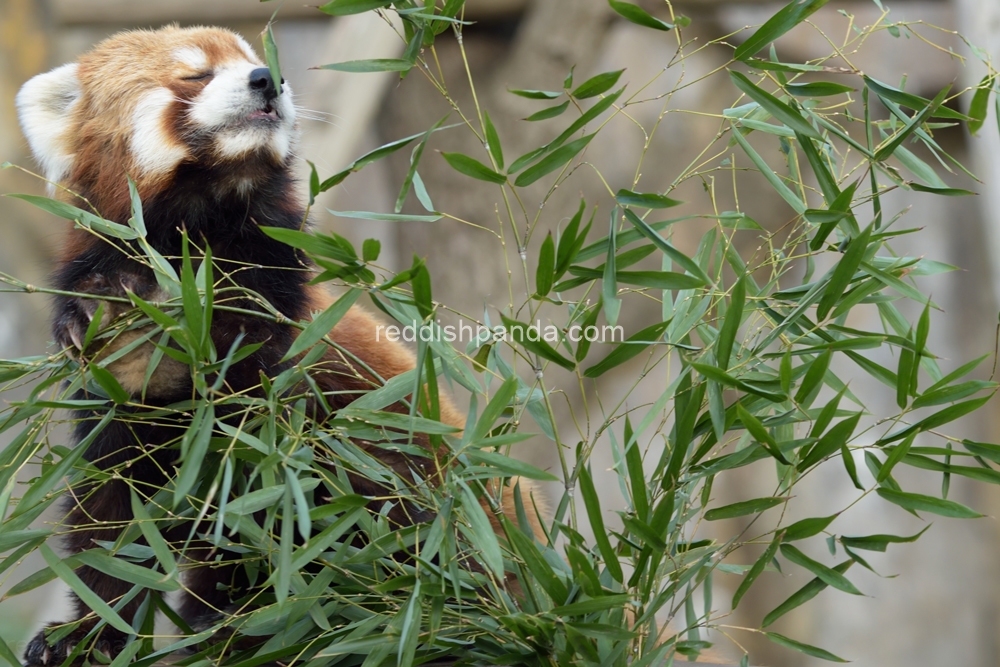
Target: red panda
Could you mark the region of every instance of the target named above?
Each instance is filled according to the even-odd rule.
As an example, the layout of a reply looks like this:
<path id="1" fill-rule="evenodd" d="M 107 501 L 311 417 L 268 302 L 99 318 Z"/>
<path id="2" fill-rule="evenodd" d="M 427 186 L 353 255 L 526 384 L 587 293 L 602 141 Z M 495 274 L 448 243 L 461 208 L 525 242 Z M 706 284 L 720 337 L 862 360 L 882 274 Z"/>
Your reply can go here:
<path id="1" fill-rule="evenodd" d="M 106 219 L 124 223 L 131 213 L 127 175 L 133 179 L 142 201 L 149 243 L 166 258 L 181 257 L 182 228 L 197 246 L 210 246 L 216 264 L 242 267 L 230 275 L 238 286 L 261 296 L 291 320 L 301 321 L 332 303 L 321 288 L 307 284 L 312 276 L 307 262 L 295 249 L 266 237 L 259 225 L 298 229 L 306 216 L 291 174 L 296 113 L 288 83 L 273 81 L 269 70 L 241 37 L 223 29 L 168 27 L 160 30 L 124 32 L 105 40 L 78 60 L 29 80 L 17 94 L 18 119 L 48 182 L 62 185 L 82 207 L 92 207 Z M 96 539 L 114 541 L 132 518 L 129 486 L 153 490 L 167 481 L 177 454 L 165 447 L 186 427 L 112 421 L 89 445 L 84 457 L 100 469 L 123 466 L 128 478 L 72 490 L 64 546 L 71 555 L 93 547 Z M 150 270 L 84 229 L 69 230 L 53 279 L 57 290 L 121 298 L 131 292 L 148 301 L 163 298 Z M 217 350 L 228 350 L 240 334 L 244 344 L 261 343 L 259 349 L 227 370 L 226 383 L 235 392 L 259 386 L 261 372 L 272 377 L 289 365 L 281 361 L 299 330 L 289 325 L 229 311 L 216 311 L 210 334 Z M 147 342 L 107 366 L 125 390 L 153 405 L 165 405 L 191 396 L 190 370 L 165 356 L 150 379 L 145 377 L 154 347 Z M 354 306 L 329 336 L 383 379 L 414 368 L 413 355 L 399 344 L 376 339 L 376 321 Z M 57 345 L 83 355 L 86 332 L 101 302 L 106 322 L 128 310 L 119 302 L 59 295 L 55 303 L 53 334 Z M 190 571 L 178 612 L 190 625 L 227 609 L 232 572 L 204 566 Z M 335 411 L 374 385 L 372 377 L 331 348 L 315 378 Z M 74 621 L 84 619 L 77 629 L 50 645 L 43 630 L 29 644 L 24 655 L 27 665 L 59 665 L 93 629 L 95 621 L 88 606 L 74 594 Z M 133 585 L 83 565 L 75 574 L 104 601 L 117 602 Z M 88 646 L 114 657 L 125 644 L 125 635 L 106 626 Z M 94 428 L 93 414 L 80 413 L 73 437 L 78 443 Z M 442 399 L 441 420 L 461 428 L 465 419 L 450 403 Z M 398 470 L 414 463 L 374 447 L 370 452 Z M 129 623 L 138 605 L 136 597 L 118 612 Z M 116 351 L 133 341 L 141 332 L 115 338 Z M 356 493 L 378 495 L 360 480 Z M 247 299 L 245 308 L 260 309 Z"/>

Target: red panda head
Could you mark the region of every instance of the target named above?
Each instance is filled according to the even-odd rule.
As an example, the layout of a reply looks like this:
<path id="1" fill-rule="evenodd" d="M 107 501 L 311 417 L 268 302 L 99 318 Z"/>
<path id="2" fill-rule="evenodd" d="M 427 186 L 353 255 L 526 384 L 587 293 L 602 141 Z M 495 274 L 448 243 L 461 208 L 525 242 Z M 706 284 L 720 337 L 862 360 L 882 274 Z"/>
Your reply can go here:
<path id="1" fill-rule="evenodd" d="M 295 113 L 288 85 L 274 82 L 267 68 L 242 38 L 224 29 L 169 27 L 154 31 L 123 32 L 103 41 L 75 63 L 64 65 L 28 81 L 17 95 L 18 116 L 34 155 L 49 182 L 64 184 L 90 200 L 106 217 L 116 218 L 127 203 L 126 173 L 135 180 L 144 199 L 169 187 L 180 169 L 193 168 L 221 195 L 233 192 L 249 193 L 259 179 L 287 164 L 294 135 Z"/>

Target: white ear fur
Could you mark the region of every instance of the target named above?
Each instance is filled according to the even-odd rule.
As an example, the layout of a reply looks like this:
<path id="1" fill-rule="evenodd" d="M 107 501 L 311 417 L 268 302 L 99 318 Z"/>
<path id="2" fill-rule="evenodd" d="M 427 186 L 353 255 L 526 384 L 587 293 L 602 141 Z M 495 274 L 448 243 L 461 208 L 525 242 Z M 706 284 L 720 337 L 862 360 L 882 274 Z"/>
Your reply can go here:
<path id="1" fill-rule="evenodd" d="M 30 146 L 35 159 L 41 167 L 44 175 L 49 181 L 59 182 L 68 176 L 75 156 L 68 150 L 68 118 L 71 108 L 81 95 L 77 73 L 77 63 L 70 63 L 34 77 L 22 86 L 16 97 L 16 103 L 20 124 Z"/>

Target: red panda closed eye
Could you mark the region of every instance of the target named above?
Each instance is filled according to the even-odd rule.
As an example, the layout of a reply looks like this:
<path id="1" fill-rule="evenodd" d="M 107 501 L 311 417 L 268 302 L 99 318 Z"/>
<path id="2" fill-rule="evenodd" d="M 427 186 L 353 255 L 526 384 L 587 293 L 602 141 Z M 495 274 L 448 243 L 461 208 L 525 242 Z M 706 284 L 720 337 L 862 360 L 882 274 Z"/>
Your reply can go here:
<path id="1" fill-rule="evenodd" d="M 126 32 L 111 37 L 75 62 L 37 76 L 25 84 L 17 96 L 18 119 L 47 180 L 63 185 L 108 220 L 124 223 L 131 213 L 126 174 L 133 179 L 141 197 L 148 242 L 166 258 L 181 257 L 182 228 L 197 246 L 209 246 L 219 267 L 240 267 L 229 275 L 235 286 L 260 296 L 292 320 L 303 320 L 332 302 L 320 288 L 309 285 L 309 265 L 299 252 L 264 235 L 259 225 L 299 229 L 305 214 L 291 175 L 291 150 L 295 137 L 295 112 L 288 83 L 273 81 L 269 71 L 243 39 L 223 29 L 170 27 L 159 30 Z M 132 519 L 129 488 L 153 490 L 164 485 L 174 470 L 176 452 L 167 447 L 188 425 L 180 419 L 173 426 L 140 421 L 112 421 L 89 445 L 84 457 L 98 468 L 119 470 L 110 482 L 73 487 L 64 546 L 71 555 L 92 548 L 96 540 L 114 541 Z M 87 231 L 69 230 L 53 285 L 61 291 L 122 298 L 132 293 L 152 302 L 164 298 L 150 269 Z M 273 377 L 289 365 L 281 360 L 297 334 L 297 328 L 255 316 L 217 309 L 210 333 L 216 350 L 228 350 L 240 335 L 244 344 L 260 343 L 260 348 L 228 369 L 225 382 L 235 393 L 259 386 L 261 372 Z M 189 368 L 164 356 L 150 379 L 146 376 L 154 346 L 141 344 L 106 366 L 127 391 L 153 405 L 166 405 L 192 396 Z M 415 367 L 411 353 L 398 344 L 376 338 L 376 320 L 355 306 L 332 331 L 330 337 L 382 378 L 391 378 Z M 233 567 L 191 567 L 178 613 L 193 627 L 225 612 L 233 590 Z M 331 348 L 314 378 L 336 411 L 376 384 L 373 377 Z M 100 299 L 59 296 L 56 300 L 52 334 L 60 347 L 80 349 Z M 96 621 L 86 604 L 74 595 L 74 621 L 84 619 L 76 629 L 50 646 L 43 630 L 29 644 L 24 655 L 28 665 L 59 665 L 93 628 Z M 118 601 L 133 585 L 83 565 L 75 571 L 81 580 L 106 602 Z M 125 634 L 106 625 L 90 646 L 114 657 L 124 647 Z M 415 462 L 372 446 L 370 452 L 402 473 Z M 117 338 L 99 354 L 118 352 L 145 333 L 139 328 Z M 94 428 L 93 413 L 78 413 L 74 436 L 78 443 Z M 442 421 L 462 428 L 463 415 L 442 399 Z M 109 321 L 127 309 L 118 302 L 104 301 L 104 319 Z M 130 624 L 142 596 L 136 596 L 117 613 Z M 380 489 L 357 477 L 355 492 L 375 496 Z M 236 304 L 247 310 L 261 309 L 249 297 Z M 197 559 L 197 547 L 185 555 Z"/>

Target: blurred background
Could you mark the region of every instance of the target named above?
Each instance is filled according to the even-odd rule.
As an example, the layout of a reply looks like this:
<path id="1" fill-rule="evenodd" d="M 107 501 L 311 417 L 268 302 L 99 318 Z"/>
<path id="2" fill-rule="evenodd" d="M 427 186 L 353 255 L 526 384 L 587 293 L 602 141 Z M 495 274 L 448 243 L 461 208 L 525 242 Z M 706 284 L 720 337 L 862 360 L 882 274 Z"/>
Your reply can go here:
<path id="1" fill-rule="evenodd" d="M 917 544 L 892 546 L 886 554 L 864 552 L 881 577 L 857 567 L 851 577 L 866 596 L 855 597 L 828 590 L 769 629 L 826 648 L 863 666 L 944 665 L 990 666 L 1000 664 L 1000 556 L 1000 495 L 995 488 L 954 479 L 950 497 L 991 516 L 973 521 L 938 519 Z M 541 106 L 506 93 L 506 88 L 558 89 L 574 64 L 577 83 L 597 72 L 625 68 L 630 90 L 655 78 L 676 55 L 676 39 L 628 23 L 610 11 L 606 0 L 468 0 L 464 46 L 481 105 L 489 111 L 510 159 L 540 145 L 566 124 L 564 119 L 529 124 L 521 120 Z M 331 175 L 368 150 L 428 128 L 450 109 L 416 70 L 403 80 L 393 74 L 348 74 L 308 68 L 353 59 L 399 57 L 403 45 L 389 27 L 372 13 L 335 19 L 291 1 L 282 7 L 274 29 L 284 75 L 295 91 L 297 104 L 330 121 L 302 120 L 298 157 L 316 164 L 321 178 Z M 425 154 L 419 171 L 436 207 L 468 222 L 392 223 L 338 219 L 323 209 L 391 211 L 409 163 L 409 148 L 366 168 L 326 194 L 313 214 L 317 228 L 337 231 L 357 244 L 372 236 L 382 242 L 381 265 L 405 269 L 414 254 L 427 259 L 437 300 L 474 318 L 507 302 L 507 269 L 496 236 L 474 226 L 496 227 L 497 188 L 458 176 L 433 150 L 458 151 L 484 159 L 471 132 L 438 132 Z M 925 256 L 963 268 L 920 284 L 946 312 L 936 313 L 930 341 L 945 371 L 994 349 L 1000 276 L 990 257 L 1000 256 L 1000 146 L 993 109 L 986 127 L 974 138 L 962 126 L 938 131 L 937 142 L 981 177 L 981 185 L 946 176 L 950 185 L 977 190 L 979 197 L 947 198 L 896 190 L 886 201 L 890 216 L 905 210 L 907 227 L 924 227 L 923 234 L 895 245 L 900 254 Z M 175 23 L 224 25 L 241 33 L 260 51 L 259 34 L 276 4 L 243 0 L 0 0 L 0 159 L 33 168 L 13 110 L 16 91 L 31 76 L 71 60 L 103 38 L 122 29 Z M 1000 4 L 995 0 L 883 0 L 890 21 L 924 21 L 897 39 L 883 31 L 850 57 L 854 65 L 875 78 L 896 84 L 905 73 L 907 91 L 929 97 L 950 83 L 974 86 L 986 71 L 948 53 L 969 54 L 958 32 L 993 55 L 1000 49 Z M 0 200 L 0 270 L 31 283 L 44 285 L 63 231 L 62 222 L 19 201 Z M 662 192 L 716 135 L 719 118 L 675 113 L 667 114 L 650 143 L 638 190 Z M 693 46 L 730 33 L 733 47 L 783 4 L 750 0 L 674 0 L 674 10 L 693 19 L 683 35 Z M 40 354 L 50 348 L 45 297 L 0 293 L 0 358 Z M 618 116 L 592 143 L 587 154 L 614 190 L 631 185 L 644 137 L 635 125 Z M 0 603 L 0 633 L 16 652 L 43 621 L 61 619 L 64 593 L 58 585 Z M 886 502 L 864 502 L 835 524 L 837 533 L 911 535 L 926 525 Z M 809 580 L 806 573 L 764 574 L 726 625 L 758 627 L 762 616 Z M 839 465 L 830 465 L 798 490 L 801 516 L 818 516 L 847 505 L 856 495 Z M 884 15 L 877 2 L 832 0 L 810 20 L 838 42 L 849 30 L 878 23 Z M 719 114 L 738 97 L 724 75 L 675 92 L 669 108 Z M 714 44 L 665 71 L 650 88 L 650 97 L 726 65 L 732 49 Z M 739 191 L 740 208 L 771 231 L 787 223 L 793 214 L 772 190 L 749 178 Z M 608 194 L 593 172 L 582 173 L 545 206 L 555 220 L 571 215 L 581 194 L 607 216 Z M 714 497 L 718 505 L 771 493 L 774 475 L 762 480 L 754 467 L 716 484 Z M 458 105 L 471 109 L 471 96 L 454 39 L 442 38 L 436 47 L 445 79 Z M 775 646 L 748 632 L 733 631 L 731 636 L 750 649 L 753 665 L 814 665 L 814 660 Z M 778 42 L 781 61 L 797 63 L 832 50 L 816 30 L 801 26 Z M 611 529 L 623 501 L 610 472 L 610 448 L 599 445 L 592 460 Z M 1000 425 L 989 407 L 949 433 L 987 442 L 1000 442 Z M 603 401 L 629 391 L 639 367 L 625 364 L 603 378 Z M 894 411 L 894 397 L 864 377 L 856 377 L 871 413 Z M 16 170 L 0 171 L 0 192 L 43 192 L 42 183 Z M 940 476 L 896 469 L 906 490 L 940 494 Z M 626 335 L 660 318 L 658 304 L 622 311 Z M 717 605 L 726 605 L 740 579 L 722 574 L 715 577 Z M 662 392 L 662 379 L 647 378 L 630 400 L 638 404 Z M 692 252 L 705 226 L 675 230 L 675 243 Z M 637 106 L 635 119 L 648 129 L 656 122 L 662 105 Z M 526 453 L 535 465 L 555 469 L 554 453 L 541 447 Z M 705 203 L 694 178 L 670 196 Z M 4 589 L 39 566 L 31 558 L 2 579 Z M 718 633 L 717 659 L 738 661 L 739 653 Z M 662 0 L 638 2 L 657 17 L 670 17 Z M 553 376 L 570 404 L 581 399 L 577 389 Z M 761 151 L 780 170 L 782 160 L 773 142 Z M 748 252 L 760 243 L 753 233 L 744 233 Z M 732 534 L 733 524 L 713 527 L 719 535 Z M 570 431 L 569 410 L 556 415 Z M 423 213 L 411 200 L 403 211 Z M 739 563 L 757 556 L 740 552 Z M 877 328 L 877 321 L 855 324 Z"/>

